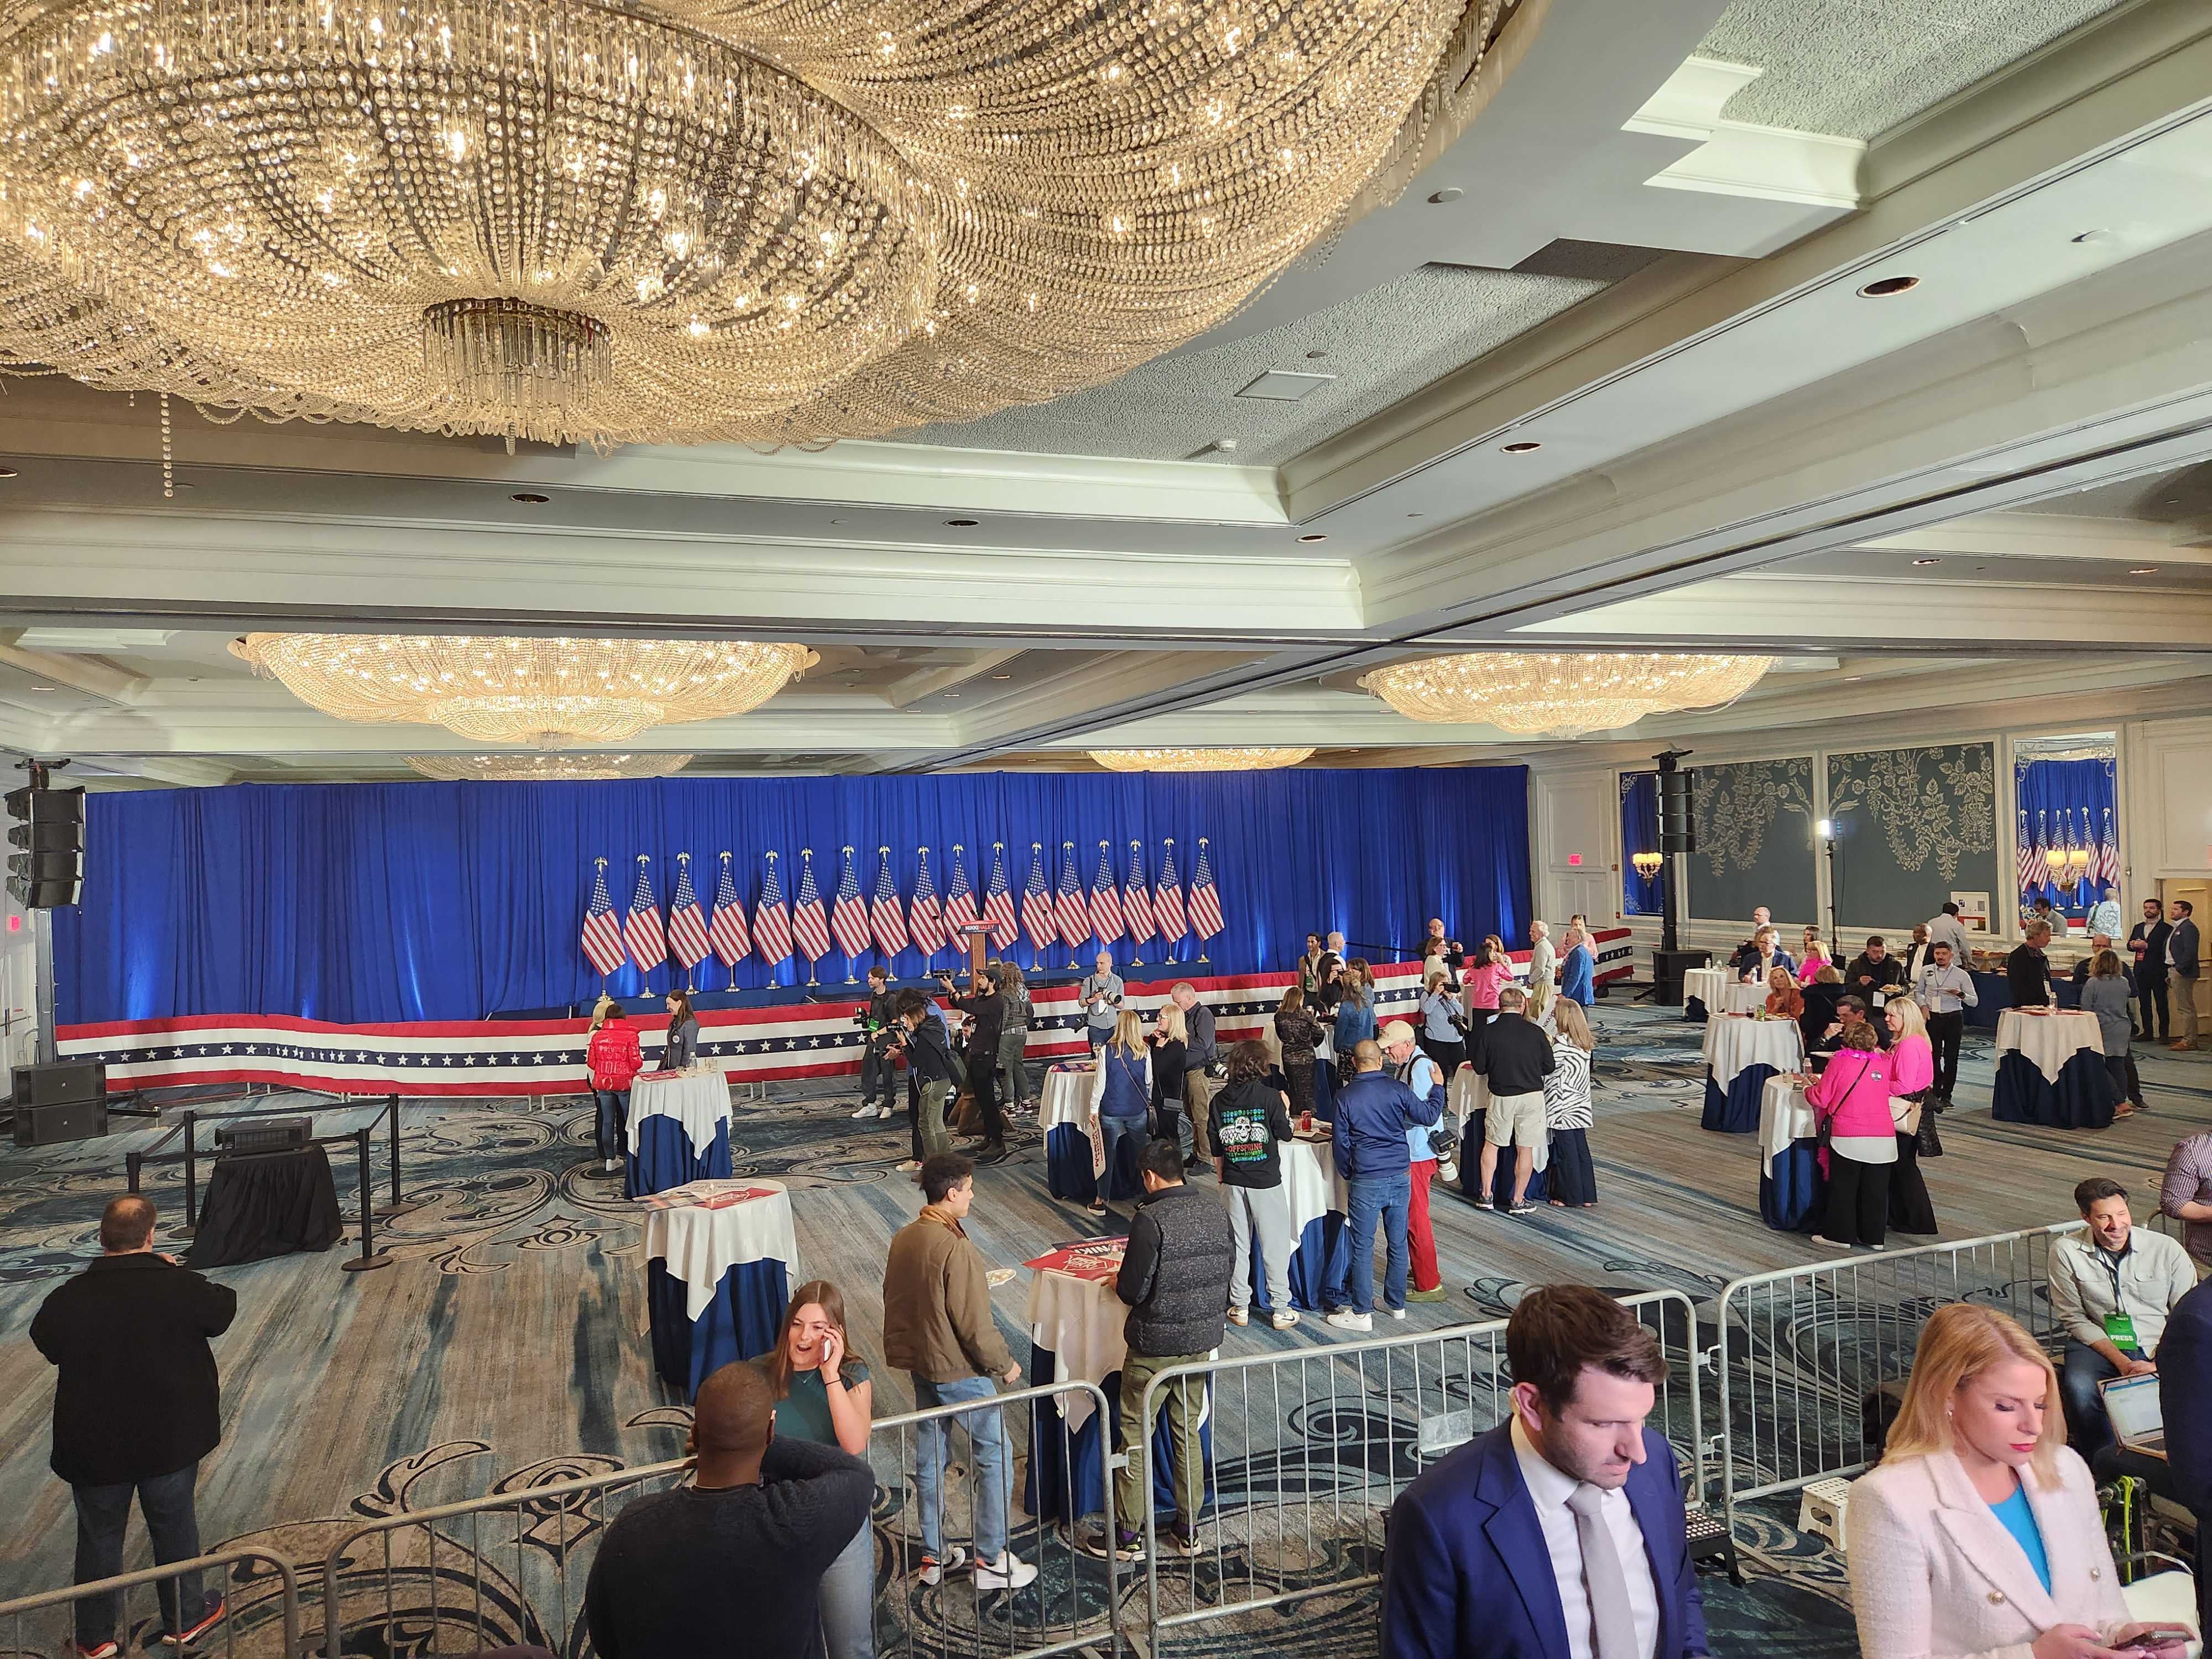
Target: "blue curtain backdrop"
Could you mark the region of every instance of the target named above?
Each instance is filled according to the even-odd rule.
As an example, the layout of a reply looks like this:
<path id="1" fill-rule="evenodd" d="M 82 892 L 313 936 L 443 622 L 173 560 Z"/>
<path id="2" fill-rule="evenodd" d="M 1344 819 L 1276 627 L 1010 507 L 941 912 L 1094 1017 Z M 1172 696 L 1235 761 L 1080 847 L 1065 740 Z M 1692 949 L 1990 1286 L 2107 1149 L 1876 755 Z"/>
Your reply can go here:
<path id="1" fill-rule="evenodd" d="M 1622 773 L 1620 777 L 1622 847 L 1621 866 L 1625 915 L 1657 915 L 1662 913 L 1662 896 L 1659 878 L 1643 877 L 1632 862 L 1635 853 L 1658 851 L 1658 774 L 1655 771 Z"/>
<path id="2" fill-rule="evenodd" d="M 2094 855 L 2096 842 L 2109 819 L 2118 834 L 2114 763 L 2112 759 L 2038 760 L 2015 765 L 2015 805 L 2025 811 L 2027 838 L 2036 839 L 2039 825 L 2048 845 L 2063 842 L 2063 823 L 2071 821 L 2076 842 L 2082 843 L 2084 823 L 2088 826 L 2088 844 Z M 2024 890 L 2023 904 L 2031 903 L 2039 894 L 2047 896 L 2054 907 L 2072 915 L 2083 915 L 2100 896 L 2092 882 L 2085 878 L 2070 902 L 2057 884 L 2045 880 Z"/>
<path id="3" fill-rule="evenodd" d="M 252 786 L 90 796 L 83 904 L 55 915 L 59 1017 L 69 1024 L 214 1013 L 289 1014 L 346 1024 L 464 1018 L 586 1000 L 600 986 L 577 944 L 596 857 L 604 856 L 617 913 L 627 914 L 638 854 L 649 854 L 655 896 L 665 915 L 682 851 L 692 854 L 693 885 L 710 914 L 721 850 L 730 850 L 749 918 L 760 895 L 765 850 L 777 850 L 787 902 L 797 893 L 802 847 L 810 847 L 825 904 L 835 895 L 842 846 L 851 843 L 864 896 L 875 886 L 878 846 L 887 843 L 902 898 L 911 896 L 917 848 L 927 844 L 939 893 L 948 885 L 956 841 L 979 894 L 988 879 L 993 840 L 1005 841 L 1007 880 L 1018 895 L 1028 878 L 1032 840 L 1046 843 L 1054 884 L 1061 842 L 1071 840 L 1086 893 L 1105 838 L 1118 882 L 1127 878 L 1130 841 L 1142 840 L 1151 883 L 1169 836 L 1187 885 L 1206 836 L 1226 929 L 1206 949 L 1217 975 L 1284 968 L 1297 956 L 1309 928 L 1414 950 L 1428 916 L 1443 915 L 1456 937 L 1522 937 L 1530 915 L 1526 768 L 1346 771 L 1300 770 L 1181 777 L 999 773 L 941 776 L 615 782 Z M 805 980 L 803 958 L 771 973 L 754 955 L 735 969 L 735 989 Z M 617 995 L 668 988 L 667 967 L 643 977 L 628 963 L 611 981 Z M 699 969 L 702 990 L 731 989 L 732 975 L 711 957 Z M 899 977 L 923 971 L 921 952 L 909 947 L 890 964 Z M 824 982 L 845 979 L 845 959 L 833 953 L 819 968 Z M 1045 965 L 1066 966 L 1071 951 L 1054 945 Z M 1200 947 L 1188 939 L 1171 955 L 1188 963 Z M 1148 967 L 1163 961 L 1157 939 L 1141 951 Z"/>

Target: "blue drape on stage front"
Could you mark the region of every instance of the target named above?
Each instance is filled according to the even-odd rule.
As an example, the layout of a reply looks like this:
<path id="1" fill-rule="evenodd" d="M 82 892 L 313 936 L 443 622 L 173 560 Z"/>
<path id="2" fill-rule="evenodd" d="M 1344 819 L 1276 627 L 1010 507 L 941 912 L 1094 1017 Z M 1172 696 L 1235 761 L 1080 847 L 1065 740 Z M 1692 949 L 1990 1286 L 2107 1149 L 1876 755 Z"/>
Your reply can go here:
<path id="1" fill-rule="evenodd" d="M 2071 822 L 2076 845 L 2087 845 L 2093 854 L 2109 822 L 2117 836 L 2115 764 L 2111 759 L 2037 760 L 2015 765 L 2016 806 L 2024 811 L 2027 836 L 2032 842 L 2040 831 L 2048 845 L 2063 844 L 2063 824 Z M 2023 908 L 2039 895 L 2047 896 L 2054 907 L 2076 915 L 2083 915 L 2101 896 L 2093 882 L 2084 879 L 2070 902 L 2057 884 L 2043 880 L 2023 893 Z"/>
<path id="2" fill-rule="evenodd" d="M 60 1018 L 71 1024 L 213 1013 L 286 1014 L 346 1024 L 453 1019 L 586 1001 L 600 987 L 577 943 L 596 857 L 604 856 L 617 913 L 627 912 L 641 853 L 665 914 L 682 851 L 692 854 L 692 882 L 709 914 L 722 850 L 730 850 L 749 917 L 761 891 L 764 850 L 777 850 L 787 902 L 797 892 L 802 846 L 814 848 L 817 884 L 829 901 L 849 842 L 864 895 L 874 889 L 878 847 L 887 843 L 901 896 L 909 896 L 921 845 L 941 895 L 959 842 L 977 890 L 988 880 L 993 840 L 1005 841 L 1007 880 L 1018 894 L 1028 878 L 1031 841 L 1046 842 L 1056 884 L 1060 843 L 1071 839 L 1086 891 L 1107 839 L 1117 881 L 1127 878 L 1130 841 L 1143 841 L 1148 880 L 1157 880 L 1165 838 L 1187 884 L 1206 836 L 1225 931 L 1205 948 L 1214 975 L 1286 967 L 1314 929 L 1411 954 L 1429 916 L 1443 916 L 1455 937 L 1523 938 L 1531 913 L 1526 768 L 1295 770 L 1186 776 L 1036 774 L 586 782 L 251 786 L 91 795 L 82 908 L 54 913 Z M 803 958 L 771 973 L 755 955 L 735 969 L 735 989 L 805 978 Z M 666 989 L 670 970 L 623 966 L 610 983 L 618 995 Z M 702 990 L 732 989 L 732 975 L 711 957 L 698 972 Z M 890 964 L 899 977 L 923 971 L 921 952 L 909 947 Z M 820 975 L 842 981 L 846 959 L 833 953 Z M 1177 964 L 1197 957 L 1194 937 L 1170 953 Z M 1157 940 L 1141 950 L 1148 970 L 1163 962 Z M 1064 967 L 1073 953 L 1056 945 L 1045 964 Z"/>
<path id="3" fill-rule="evenodd" d="M 1641 875 L 1632 862 L 1635 853 L 1659 851 L 1658 775 L 1656 771 L 1622 773 L 1620 777 L 1622 845 L 1620 864 L 1625 915 L 1659 915 L 1662 911 L 1663 902 L 1659 879 Z"/>

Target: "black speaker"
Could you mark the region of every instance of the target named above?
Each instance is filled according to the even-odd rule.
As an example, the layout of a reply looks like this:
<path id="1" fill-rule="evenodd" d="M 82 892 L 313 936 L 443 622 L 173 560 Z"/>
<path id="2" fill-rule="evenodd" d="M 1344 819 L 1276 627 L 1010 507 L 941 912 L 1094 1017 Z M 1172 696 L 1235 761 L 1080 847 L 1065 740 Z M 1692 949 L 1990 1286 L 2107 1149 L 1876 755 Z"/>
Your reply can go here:
<path id="1" fill-rule="evenodd" d="M 292 1151 L 306 1146 L 313 1137 L 311 1120 L 303 1116 L 246 1121 L 233 1126 L 217 1126 L 213 1138 L 218 1156 L 247 1156 Z"/>
<path id="2" fill-rule="evenodd" d="M 5 806 L 12 823 L 8 832 L 7 884 L 7 891 L 27 909 L 51 908 L 76 904 L 81 890 L 84 789 L 53 789 L 44 783 L 45 772 L 34 769 L 34 782 L 6 793 Z"/>
<path id="3" fill-rule="evenodd" d="M 19 1100 L 13 1110 L 14 1139 L 18 1146 L 39 1146 L 100 1137 L 108 1133 L 105 1099 L 75 1100 L 45 1105 L 26 1105 Z"/>
<path id="4" fill-rule="evenodd" d="M 15 1106 L 33 1108 L 95 1101 L 104 1103 L 106 1093 L 105 1066 L 100 1062 L 68 1061 L 18 1066 L 13 1073 L 13 1099 Z"/>
<path id="5" fill-rule="evenodd" d="M 1691 773 L 1671 771 L 1658 775 L 1660 830 L 1659 850 L 1663 853 L 1692 853 L 1697 851 L 1692 799 Z"/>

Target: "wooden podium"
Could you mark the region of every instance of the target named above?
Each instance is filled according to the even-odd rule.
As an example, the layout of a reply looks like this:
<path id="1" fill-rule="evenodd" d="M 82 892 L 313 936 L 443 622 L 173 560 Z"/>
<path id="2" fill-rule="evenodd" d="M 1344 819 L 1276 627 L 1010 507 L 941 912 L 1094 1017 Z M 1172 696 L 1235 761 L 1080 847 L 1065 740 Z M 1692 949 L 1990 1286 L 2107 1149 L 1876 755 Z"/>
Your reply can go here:
<path id="1" fill-rule="evenodd" d="M 984 968 L 988 960 L 990 931 L 988 924 L 978 922 L 965 926 L 962 931 L 967 941 L 970 985 L 974 985 L 974 976 Z"/>

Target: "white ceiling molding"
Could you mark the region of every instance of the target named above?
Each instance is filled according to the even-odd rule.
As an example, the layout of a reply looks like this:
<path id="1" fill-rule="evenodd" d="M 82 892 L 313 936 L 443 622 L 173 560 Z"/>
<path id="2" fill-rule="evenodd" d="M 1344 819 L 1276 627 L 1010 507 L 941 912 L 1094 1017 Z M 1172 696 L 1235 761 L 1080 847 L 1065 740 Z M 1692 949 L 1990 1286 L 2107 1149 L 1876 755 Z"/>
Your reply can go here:
<path id="1" fill-rule="evenodd" d="M 1723 63 L 1692 55 L 1626 125 L 1625 130 L 1692 141 L 1698 147 L 1647 180 L 1650 186 L 1800 204 L 1824 210 L 1854 211 L 1861 205 L 1860 173 L 1867 151 L 1865 142 L 1729 120 L 1720 112 L 1729 99 L 1763 73 L 1757 67 Z M 1792 228 L 1775 227 L 1771 247 L 1746 249 L 1761 254 L 1777 250 L 1832 219 L 1829 211 Z"/>
<path id="2" fill-rule="evenodd" d="M 148 687 L 148 681 L 95 658 L 24 647 L 21 641 L 25 629 L 0 629 L 0 663 L 106 702 L 127 705 L 136 702 Z"/>
<path id="3" fill-rule="evenodd" d="M 2168 568 L 2212 566 L 2212 549 L 2196 545 L 2204 531 L 2197 522 L 2172 526 L 2042 513 L 1992 511 L 1860 543 L 1864 548 L 1923 554 L 2001 556 L 2005 558 L 2096 560 L 2134 566 L 2154 558 Z"/>

